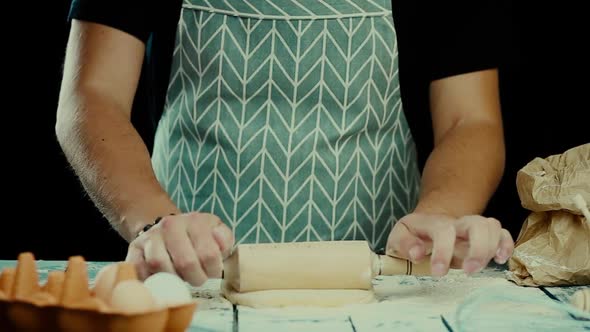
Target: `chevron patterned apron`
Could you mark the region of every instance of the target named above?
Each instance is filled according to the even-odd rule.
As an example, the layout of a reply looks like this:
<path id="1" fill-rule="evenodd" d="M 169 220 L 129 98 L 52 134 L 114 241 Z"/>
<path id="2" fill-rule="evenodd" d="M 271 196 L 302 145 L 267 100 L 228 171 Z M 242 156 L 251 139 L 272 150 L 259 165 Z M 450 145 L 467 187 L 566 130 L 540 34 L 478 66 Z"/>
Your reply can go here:
<path id="1" fill-rule="evenodd" d="M 208 212 L 217 215 L 233 230 L 237 243 L 337 240 L 367 240 L 375 251 L 383 250 L 393 223 L 413 209 L 417 200 L 419 180 L 414 144 L 403 112 L 398 77 L 397 45 L 390 0 L 185 0 L 179 21 L 166 106 L 158 127 L 152 160 L 159 181 L 182 211 Z"/>

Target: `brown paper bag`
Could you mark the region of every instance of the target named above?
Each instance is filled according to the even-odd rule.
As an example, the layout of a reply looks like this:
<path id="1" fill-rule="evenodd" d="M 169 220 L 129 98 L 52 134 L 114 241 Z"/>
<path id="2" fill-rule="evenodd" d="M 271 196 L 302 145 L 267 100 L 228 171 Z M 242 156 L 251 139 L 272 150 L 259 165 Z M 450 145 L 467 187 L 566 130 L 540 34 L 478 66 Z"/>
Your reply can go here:
<path id="1" fill-rule="evenodd" d="M 525 221 L 516 242 L 514 253 L 509 262 L 508 279 L 521 286 L 554 286 L 590 284 L 590 222 L 582 216 L 582 212 L 575 204 L 573 198 L 579 194 L 586 202 L 590 204 L 590 144 L 585 144 L 569 150 L 560 155 L 555 155 L 544 159 L 536 158 L 517 173 L 517 188 L 522 206 L 532 212 Z"/>
<path id="2" fill-rule="evenodd" d="M 567 210 L 581 215 L 580 210 L 574 206 L 572 199 L 576 194 L 580 194 L 586 202 L 590 202 L 590 143 L 567 150 L 563 154 L 551 156 L 545 159 L 535 158 L 517 173 L 517 190 L 523 207 L 534 212 L 545 211 Z"/>

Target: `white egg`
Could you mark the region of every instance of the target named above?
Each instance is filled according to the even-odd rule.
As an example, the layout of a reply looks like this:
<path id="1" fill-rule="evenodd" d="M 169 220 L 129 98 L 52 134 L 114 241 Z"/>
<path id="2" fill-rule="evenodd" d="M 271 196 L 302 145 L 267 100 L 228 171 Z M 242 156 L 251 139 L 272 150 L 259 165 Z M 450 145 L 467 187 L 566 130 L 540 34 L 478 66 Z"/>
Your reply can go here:
<path id="1" fill-rule="evenodd" d="M 149 289 L 156 302 L 157 305 L 161 307 L 169 307 L 184 304 L 191 301 L 192 299 L 190 290 L 186 283 L 179 277 L 177 275 L 165 272 L 159 272 L 148 277 L 144 282 L 145 287 Z"/>

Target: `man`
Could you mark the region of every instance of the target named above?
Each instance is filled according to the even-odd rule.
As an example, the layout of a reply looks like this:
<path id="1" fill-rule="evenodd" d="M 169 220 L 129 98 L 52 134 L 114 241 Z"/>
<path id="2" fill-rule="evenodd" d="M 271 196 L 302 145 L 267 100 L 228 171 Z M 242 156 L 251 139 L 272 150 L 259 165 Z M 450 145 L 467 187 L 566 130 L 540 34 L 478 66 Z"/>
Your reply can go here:
<path id="1" fill-rule="evenodd" d="M 444 74 L 432 80 L 429 90 L 435 147 L 420 175 L 413 141 L 401 102 L 396 31 L 390 2 L 381 0 L 273 1 L 250 0 L 232 3 L 201 0 L 156 3 L 79 0 L 73 3 L 71 35 L 68 43 L 56 127 L 57 136 L 66 155 L 90 196 L 121 236 L 130 243 L 127 259 L 135 263 L 142 278 L 159 271 L 173 272 L 196 286 L 221 274 L 222 262 L 236 243 L 366 239 L 372 248 L 417 262 L 430 258 L 433 275 L 445 275 L 450 267 L 463 268 L 468 274 L 481 270 L 491 259 L 504 264 L 513 250 L 513 239 L 497 220 L 480 216 L 496 187 L 503 172 L 504 150 L 496 68 L 483 60 L 472 68 L 444 58 L 432 59 L 433 70 Z M 152 155 L 130 120 L 139 84 L 148 84 L 149 96 L 159 115 Z M 141 75 L 144 62 L 150 67 Z"/>

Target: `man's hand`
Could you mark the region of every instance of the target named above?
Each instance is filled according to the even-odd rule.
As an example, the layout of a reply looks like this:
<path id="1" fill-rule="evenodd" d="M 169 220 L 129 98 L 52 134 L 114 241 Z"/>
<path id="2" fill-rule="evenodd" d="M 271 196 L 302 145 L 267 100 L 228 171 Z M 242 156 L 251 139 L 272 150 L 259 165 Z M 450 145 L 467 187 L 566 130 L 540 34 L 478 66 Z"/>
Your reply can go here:
<path id="1" fill-rule="evenodd" d="M 223 261 L 230 253 L 234 243 L 234 238 L 230 229 L 215 215 L 200 213 L 190 213 L 186 214 L 165 217 L 156 225 L 141 235 L 130 244 L 126 260 L 135 264 L 140 278 L 145 280 L 149 275 L 159 272 L 165 272 L 174 273 L 194 286 L 201 286 L 207 279 L 221 277 L 223 266 Z"/>
<path id="2" fill-rule="evenodd" d="M 511 255 L 514 247 L 514 242 L 509 232 L 503 228 L 498 220 L 479 216 L 467 216 L 457 219 L 443 215 L 413 213 L 401 218 L 396 224 L 389 235 L 386 253 L 398 257 L 408 259 L 415 263 L 423 262 L 430 254 L 432 276 L 442 276 L 448 273 L 449 268 L 461 268 L 468 274 L 478 272 L 487 266 L 490 260 L 494 259 L 498 264 L 504 264 Z"/>

